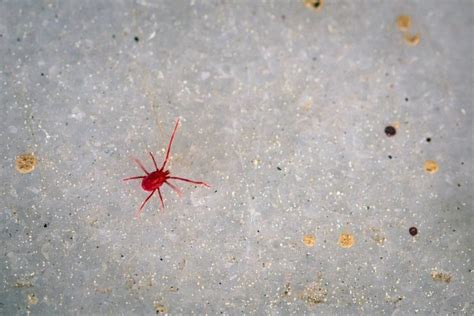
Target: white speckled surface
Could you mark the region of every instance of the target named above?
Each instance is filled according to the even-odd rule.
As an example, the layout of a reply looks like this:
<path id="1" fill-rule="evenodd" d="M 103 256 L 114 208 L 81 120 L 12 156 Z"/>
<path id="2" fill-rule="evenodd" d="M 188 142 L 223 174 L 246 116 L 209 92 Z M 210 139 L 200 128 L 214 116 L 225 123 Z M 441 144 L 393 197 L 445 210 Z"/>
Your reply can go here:
<path id="1" fill-rule="evenodd" d="M 318 13 L 304 6 L 302 1 L 0 1 L 0 246 L 0 315 L 128 314 L 241 314 L 412 315 L 473 315 L 472 234 L 473 5 L 472 1 L 360 1 L 326 0 Z M 151 168 L 147 150 L 155 152 L 161 162 L 176 117 L 183 119 L 172 149 L 171 173 L 211 183 L 212 189 L 180 184 L 185 196 L 180 199 L 168 188 L 163 188 L 166 210 L 160 212 L 158 198 L 153 198 L 138 221 L 132 216 L 146 195 L 137 183 L 124 183 L 120 179 L 141 173 L 129 158 L 135 155 Z M 394 20 L 402 13 L 411 16 L 413 23 L 408 33 L 421 35 L 419 45 L 407 46 Z M 15 158 L 22 153 L 34 153 L 39 161 L 33 173 L 21 174 L 15 170 Z M 342 233 L 353 234 L 355 245 L 343 249 L 337 242 Z M 440 170 L 432 175 L 422 169 L 425 160 L 436 160 Z M 389 138 L 383 131 L 388 124 L 397 126 L 397 134 Z M 306 246 L 302 238 L 312 234 L 316 239 L 313 247 Z M 431 273 L 443 272 L 452 278 L 441 280 Z M 414 238 L 408 231 L 411 226 L 419 228 Z"/>

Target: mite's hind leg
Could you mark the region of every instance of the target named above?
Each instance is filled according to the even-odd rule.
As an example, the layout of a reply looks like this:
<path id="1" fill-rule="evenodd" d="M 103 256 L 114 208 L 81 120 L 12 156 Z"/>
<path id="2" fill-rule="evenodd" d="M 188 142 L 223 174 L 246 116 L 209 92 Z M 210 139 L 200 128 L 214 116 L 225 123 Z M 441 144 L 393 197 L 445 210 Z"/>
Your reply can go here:
<path id="1" fill-rule="evenodd" d="M 135 218 L 138 218 L 140 215 L 145 205 L 155 192 L 156 190 L 152 191 L 151 193 L 144 201 L 141 205 L 140 207 L 135 214 Z"/>
<path id="2" fill-rule="evenodd" d="M 154 156 L 150 151 L 149 153 L 152 159 L 153 163 L 155 167 L 155 170 L 158 171 L 158 169 Z"/>
<path id="3" fill-rule="evenodd" d="M 146 177 L 144 176 L 133 176 L 135 177 L 131 177 L 123 179 L 123 181 L 125 181 L 137 179 L 142 179 Z"/>
<path id="4" fill-rule="evenodd" d="M 164 182 L 169 186 L 177 193 L 180 198 L 182 197 L 182 191 L 177 187 L 170 183 L 166 181 Z"/>
<path id="5" fill-rule="evenodd" d="M 160 189 L 158 189 L 158 192 L 161 204 L 162 210 L 164 210 L 164 204 L 162 195 Z"/>
<path id="6" fill-rule="evenodd" d="M 136 158 L 132 158 L 135 162 L 145 173 L 145 174 L 149 175 L 149 173 L 145 168 L 141 162 Z"/>
<path id="7" fill-rule="evenodd" d="M 167 150 L 165 159 L 162 165 L 160 170 L 164 170 L 165 167 L 168 161 L 171 148 L 175 135 L 177 128 L 179 124 L 179 117 L 176 122 L 175 126 L 170 139 Z"/>
<path id="8" fill-rule="evenodd" d="M 210 187 L 210 185 L 205 182 L 200 181 L 196 181 L 184 178 L 171 176 L 172 177 L 168 177 L 168 179 L 173 179 L 178 180 L 195 184 L 199 185 L 203 185 L 207 187 Z"/>

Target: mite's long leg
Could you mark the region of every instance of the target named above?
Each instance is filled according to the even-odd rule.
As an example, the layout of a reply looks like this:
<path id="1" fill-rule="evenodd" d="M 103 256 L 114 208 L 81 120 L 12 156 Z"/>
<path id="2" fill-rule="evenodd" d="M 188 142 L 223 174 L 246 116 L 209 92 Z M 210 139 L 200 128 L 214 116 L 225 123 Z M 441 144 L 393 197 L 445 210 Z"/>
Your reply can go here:
<path id="1" fill-rule="evenodd" d="M 149 175 L 149 173 L 145 168 L 141 162 L 136 158 L 132 158 L 143 171 L 148 175 Z"/>
<path id="2" fill-rule="evenodd" d="M 160 189 L 158 189 L 159 199 L 160 197 L 161 205 L 161 206 L 164 211 L 164 204 L 162 195 Z"/>
<path id="3" fill-rule="evenodd" d="M 147 202 L 152 196 L 155 192 L 157 190 L 153 190 L 151 193 L 144 201 L 141 205 L 140 207 L 135 214 L 135 218 L 138 218 L 139 217 L 141 213 L 143 208 Z"/>
<path id="4" fill-rule="evenodd" d="M 142 179 L 146 177 L 144 176 L 133 176 L 135 177 L 131 177 L 123 179 L 123 181 L 125 181 L 137 179 Z"/>
<path id="5" fill-rule="evenodd" d="M 182 197 L 182 191 L 177 187 L 170 183 L 166 181 L 164 182 L 169 186 L 177 193 L 180 198 Z"/>
<path id="6" fill-rule="evenodd" d="M 187 182 L 199 185 L 203 185 L 207 187 L 210 187 L 210 185 L 205 182 L 200 181 L 196 181 L 184 178 L 171 176 L 166 178 L 169 179 L 173 179 Z"/>
<path id="7" fill-rule="evenodd" d="M 150 151 L 149 153 L 153 161 L 153 163 L 155 167 L 156 171 L 158 171 L 158 168 L 154 157 L 152 153 Z"/>
<path id="8" fill-rule="evenodd" d="M 179 122 L 179 118 L 178 118 L 171 137 L 170 140 L 167 150 L 166 156 L 162 166 L 160 170 L 163 170 L 165 167 L 168 161 L 171 148 L 174 139 L 175 133 L 176 132 Z"/>

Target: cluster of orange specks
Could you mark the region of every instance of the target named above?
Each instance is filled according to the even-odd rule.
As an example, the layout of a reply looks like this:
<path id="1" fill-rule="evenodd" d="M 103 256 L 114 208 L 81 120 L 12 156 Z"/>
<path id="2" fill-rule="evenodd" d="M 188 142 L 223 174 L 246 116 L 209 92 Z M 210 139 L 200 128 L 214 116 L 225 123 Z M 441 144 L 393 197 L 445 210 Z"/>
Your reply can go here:
<path id="1" fill-rule="evenodd" d="M 355 239 L 354 235 L 350 233 L 342 233 L 339 235 L 338 242 L 339 246 L 343 248 L 350 248 L 354 245 L 356 240 Z M 305 245 L 310 248 L 314 247 L 316 244 L 316 238 L 314 234 L 307 234 L 305 235 L 304 235 L 302 240 Z"/>
<path id="2" fill-rule="evenodd" d="M 410 46 L 417 46 L 420 41 L 420 36 L 418 33 L 414 34 L 409 33 L 409 29 L 411 28 L 412 22 L 411 17 L 406 15 L 399 15 L 396 20 L 396 24 L 399 30 L 403 33 L 403 37 L 405 41 L 406 44 Z"/>

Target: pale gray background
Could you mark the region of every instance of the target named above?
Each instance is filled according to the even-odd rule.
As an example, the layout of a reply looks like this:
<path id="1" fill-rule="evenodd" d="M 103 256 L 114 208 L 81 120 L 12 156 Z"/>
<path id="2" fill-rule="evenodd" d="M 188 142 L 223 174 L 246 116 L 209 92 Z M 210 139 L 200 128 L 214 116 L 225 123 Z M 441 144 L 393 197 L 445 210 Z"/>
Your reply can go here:
<path id="1" fill-rule="evenodd" d="M 472 314 L 472 197 L 473 1 L 426 1 L 326 0 L 319 14 L 305 7 L 301 1 L 96 1 L 0 1 L 0 235 L 0 313 L 5 315 L 106 314 L 155 314 L 155 304 L 161 304 L 172 314 L 362 314 Z M 141 173 L 129 158 L 136 155 L 150 168 L 149 149 L 161 159 L 177 116 L 183 119 L 172 152 L 171 173 L 210 182 L 212 189 L 182 185 L 185 195 L 181 200 L 168 188 L 163 189 L 166 211 L 160 213 L 158 199 L 152 199 L 138 222 L 132 216 L 146 195 L 139 182 L 125 183 L 120 179 Z M 395 23 L 396 16 L 405 13 L 413 18 L 411 32 L 421 34 L 419 46 L 408 47 Z M 16 155 L 33 151 L 39 159 L 36 171 L 23 176 L 14 169 Z M 341 249 L 336 242 L 341 232 L 353 233 L 357 241 L 352 249 Z M 324 302 L 312 306 L 305 299 L 305 289 L 314 285 Z M 429 158 L 438 161 L 441 170 L 435 174 L 425 174 L 422 163 Z M 434 269 L 453 275 L 450 283 L 434 282 L 430 275 Z M 390 138 L 383 133 L 385 125 L 400 123 L 397 135 Z M 316 247 L 308 248 L 301 241 L 308 232 L 317 236 Z M 407 233 L 412 225 L 420 230 L 415 238 Z M 39 302 L 27 305 L 27 297 L 34 294 Z"/>

